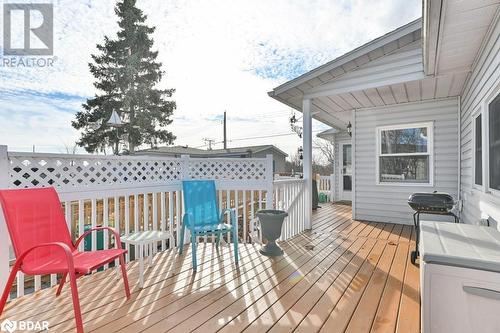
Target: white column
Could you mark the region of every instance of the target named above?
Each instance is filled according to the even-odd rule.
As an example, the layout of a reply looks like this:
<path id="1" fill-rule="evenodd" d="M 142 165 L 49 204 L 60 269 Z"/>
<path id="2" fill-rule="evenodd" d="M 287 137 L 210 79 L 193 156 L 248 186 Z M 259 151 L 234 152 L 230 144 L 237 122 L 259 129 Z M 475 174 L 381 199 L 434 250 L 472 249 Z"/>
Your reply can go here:
<path id="1" fill-rule="evenodd" d="M 2 210 L 0 208 L 0 291 L 4 290 L 10 270 L 9 267 L 9 246 L 10 242 L 6 226 L 4 219 Z M 9 166 L 7 150 L 7 146 L 0 145 L 0 189 L 4 189 L 8 188 L 9 174 Z"/>
<path id="2" fill-rule="evenodd" d="M 332 137 L 331 141 L 333 148 L 333 160 L 332 169 L 330 177 L 330 201 L 333 202 L 334 202 L 335 198 L 335 173 L 336 165 L 335 167 L 337 157 L 335 154 L 335 139 L 336 138 Z"/>
<path id="3" fill-rule="evenodd" d="M 304 211 L 305 225 L 306 229 L 311 229 L 312 223 L 312 153 L 312 124 L 311 101 L 310 99 L 304 99 L 303 102 L 302 113 L 303 111 L 303 175 L 305 182 L 305 197 L 306 201 Z"/>

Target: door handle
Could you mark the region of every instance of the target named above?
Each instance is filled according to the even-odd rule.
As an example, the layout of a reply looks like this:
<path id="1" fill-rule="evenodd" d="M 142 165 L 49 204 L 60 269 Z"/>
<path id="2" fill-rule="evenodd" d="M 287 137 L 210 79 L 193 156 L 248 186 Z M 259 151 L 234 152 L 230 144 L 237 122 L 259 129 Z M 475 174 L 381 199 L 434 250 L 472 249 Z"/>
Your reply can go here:
<path id="1" fill-rule="evenodd" d="M 496 300 L 500 300 L 500 291 L 486 288 L 470 286 L 463 286 L 463 290 L 467 293 L 477 296 Z"/>

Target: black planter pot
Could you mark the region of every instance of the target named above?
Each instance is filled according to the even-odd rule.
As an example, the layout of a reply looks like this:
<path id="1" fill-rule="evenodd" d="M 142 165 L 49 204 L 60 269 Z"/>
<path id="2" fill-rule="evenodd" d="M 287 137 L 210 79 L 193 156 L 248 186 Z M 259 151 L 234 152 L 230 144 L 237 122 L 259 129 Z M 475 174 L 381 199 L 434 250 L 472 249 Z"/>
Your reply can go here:
<path id="1" fill-rule="evenodd" d="M 276 240 L 280 237 L 283 223 L 284 219 L 288 216 L 287 212 L 279 210 L 259 210 L 256 214 L 260 221 L 262 232 L 262 236 L 267 240 L 267 244 L 266 244 L 260 249 L 260 253 L 266 256 L 278 256 L 283 255 L 283 250 L 276 244 Z"/>

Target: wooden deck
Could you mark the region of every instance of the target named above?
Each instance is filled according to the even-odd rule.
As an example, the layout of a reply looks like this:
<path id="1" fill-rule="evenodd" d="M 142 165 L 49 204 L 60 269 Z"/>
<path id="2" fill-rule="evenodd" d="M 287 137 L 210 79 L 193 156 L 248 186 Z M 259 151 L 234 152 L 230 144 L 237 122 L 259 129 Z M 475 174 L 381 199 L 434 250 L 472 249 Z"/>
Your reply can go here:
<path id="1" fill-rule="evenodd" d="M 114 332 L 265 332 L 419 332 L 419 270 L 410 263 L 409 256 L 414 234 L 409 226 L 352 221 L 350 206 L 325 204 L 314 215 L 313 230 L 281 244 L 286 254 L 276 259 L 269 259 L 258 254 L 258 245 L 240 244 L 241 263 L 238 269 L 234 266 L 230 249 L 225 245 L 218 254 L 211 245 L 199 244 L 199 272 L 193 275 L 189 250 L 182 256 L 171 250 L 154 256 L 154 266 L 146 273 L 144 290 L 137 289 L 138 267 L 136 262 L 129 264 L 128 270 L 132 293 L 131 299 L 126 302 L 121 280 L 113 269 L 82 278 L 79 282 L 79 287 L 85 331 L 109 333 Z M 0 320 L 47 320 L 52 332 L 73 332 L 75 327 L 69 288 L 65 287 L 61 296 L 56 299 L 54 287 L 15 300 L 8 305 Z"/>

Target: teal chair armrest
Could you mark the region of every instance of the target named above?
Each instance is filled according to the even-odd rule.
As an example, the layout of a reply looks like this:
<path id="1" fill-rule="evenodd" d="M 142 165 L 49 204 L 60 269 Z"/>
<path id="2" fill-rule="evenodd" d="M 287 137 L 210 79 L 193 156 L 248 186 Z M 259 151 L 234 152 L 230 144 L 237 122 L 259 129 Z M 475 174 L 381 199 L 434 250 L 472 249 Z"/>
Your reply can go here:
<path id="1" fill-rule="evenodd" d="M 194 225 L 194 216 L 190 213 L 184 213 L 182 221 L 183 225 L 184 226 L 190 228 Z"/>
<path id="2" fill-rule="evenodd" d="M 222 210 L 220 218 L 220 223 L 224 223 L 224 218 L 225 214 L 229 213 L 230 214 L 230 218 L 231 224 L 234 224 L 236 221 L 236 210 L 233 208 L 227 208 L 223 210 Z"/>
<path id="3" fill-rule="evenodd" d="M 238 221 L 236 217 L 236 209 L 232 208 L 233 209 L 227 208 L 223 210 L 222 209 L 220 221 L 221 224 L 224 223 L 223 218 L 224 220 L 224 215 L 228 213 L 230 214 L 230 223 L 234 238 L 235 237 L 237 237 L 238 233 Z"/>

